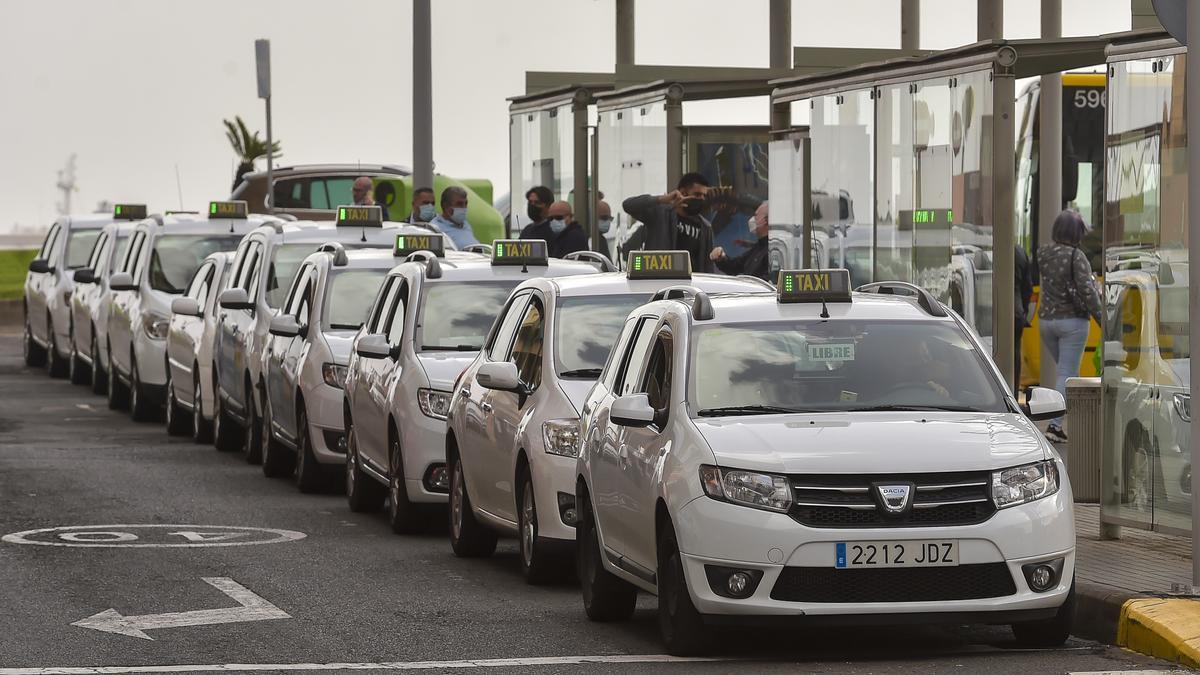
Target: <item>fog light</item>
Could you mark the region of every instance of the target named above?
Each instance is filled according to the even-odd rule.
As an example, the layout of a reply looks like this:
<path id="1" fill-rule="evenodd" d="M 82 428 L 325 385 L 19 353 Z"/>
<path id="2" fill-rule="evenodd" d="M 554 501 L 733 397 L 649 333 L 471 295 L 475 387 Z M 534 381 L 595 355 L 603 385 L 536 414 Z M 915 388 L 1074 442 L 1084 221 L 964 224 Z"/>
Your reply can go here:
<path id="1" fill-rule="evenodd" d="M 728 598 L 737 599 L 744 599 L 753 595 L 763 575 L 763 570 L 729 568 L 724 566 L 706 565 L 704 570 L 711 589 L 716 595 Z"/>
<path id="2" fill-rule="evenodd" d="M 575 527 L 577 522 L 577 512 L 575 506 L 575 495 L 570 493 L 558 492 L 557 497 L 558 506 L 560 513 L 560 518 L 564 524 L 571 527 Z"/>
<path id="3" fill-rule="evenodd" d="M 1058 586 L 1064 563 L 1063 557 L 1053 560 L 1023 565 L 1022 571 L 1031 590 L 1040 593 L 1049 591 Z"/>
<path id="4" fill-rule="evenodd" d="M 735 596 L 741 597 L 745 592 L 746 588 L 750 585 L 751 581 L 750 577 L 745 572 L 736 572 L 728 577 L 727 587 L 730 593 Z"/>
<path id="5" fill-rule="evenodd" d="M 1033 571 L 1030 576 L 1030 582 L 1033 589 L 1037 591 L 1042 591 L 1050 587 L 1053 577 L 1053 570 L 1049 567 L 1045 565 L 1039 565 Z"/>
<path id="6" fill-rule="evenodd" d="M 449 475 L 444 464 L 433 464 L 427 469 L 423 481 L 427 490 L 431 492 L 449 493 Z"/>

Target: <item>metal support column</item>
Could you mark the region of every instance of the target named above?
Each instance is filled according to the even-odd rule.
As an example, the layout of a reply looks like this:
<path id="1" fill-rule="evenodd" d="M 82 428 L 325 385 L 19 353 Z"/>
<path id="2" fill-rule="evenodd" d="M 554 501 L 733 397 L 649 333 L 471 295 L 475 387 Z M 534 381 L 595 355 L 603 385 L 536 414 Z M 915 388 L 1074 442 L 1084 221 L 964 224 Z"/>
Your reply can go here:
<path id="1" fill-rule="evenodd" d="M 667 192 L 674 189 L 683 174 L 683 158 L 684 144 L 682 118 L 682 109 L 683 87 L 679 84 L 673 84 L 668 89 L 664 104 L 666 115 L 666 158 L 667 180 L 668 185 L 664 187 Z"/>
<path id="2" fill-rule="evenodd" d="M 769 66 L 774 69 L 792 68 L 791 0 L 770 0 L 769 13 L 769 49 L 770 55 Z"/>
<path id="3" fill-rule="evenodd" d="M 589 191 L 589 213 L 593 215 L 594 224 L 592 228 L 592 236 L 593 250 L 602 251 L 597 245 L 602 241 L 603 236 L 599 232 L 598 225 L 599 221 L 598 210 L 599 201 L 598 178 L 599 161 L 598 156 L 598 126 L 588 127 L 591 133 L 589 144 L 591 150 L 590 163 L 590 175 L 592 179 L 592 187 Z M 613 261 L 618 263 L 619 254 L 615 249 L 609 252 L 613 257 Z"/>
<path id="4" fill-rule="evenodd" d="M 977 0 L 977 41 L 997 40 L 1003 38 L 1003 0 Z"/>
<path id="5" fill-rule="evenodd" d="M 431 8 L 429 0 L 413 0 L 413 94 L 412 98 L 413 116 L 413 190 L 422 187 L 434 188 L 432 146 Z"/>
<path id="6" fill-rule="evenodd" d="M 790 103 L 771 103 L 770 129 L 772 134 L 779 134 L 788 131 L 791 126 Z"/>
<path id="7" fill-rule="evenodd" d="M 615 0 L 615 16 L 616 66 L 630 66 L 635 64 L 635 0 Z"/>
<path id="8" fill-rule="evenodd" d="M 919 49 L 920 37 L 920 0 L 901 0 L 901 49 L 905 51 L 914 51 Z"/>
<path id="9" fill-rule="evenodd" d="M 993 248 L 992 321 L 993 355 L 998 368 L 1015 392 L 1014 373 L 1014 334 L 1010 327 L 1014 316 L 1015 241 L 1015 214 L 1013 209 L 1015 189 L 1015 167 L 1012 154 L 1015 142 L 1015 77 L 1010 68 L 1015 62 L 1016 54 L 1010 47 L 1001 50 L 993 77 L 993 117 L 991 151 Z"/>
<path id="10" fill-rule="evenodd" d="M 1038 240 L 1030 243 L 1033 250 L 1051 241 L 1051 225 L 1062 208 L 1062 150 L 1063 144 L 1062 135 L 1063 99 L 1061 73 L 1054 73 L 1041 76 L 1039 99 L 1039 142 L 1038 153 L 1040 202 L 1037 206 L 1039 227 Z M 1061 38 L 1061 0 L 1041 0 L 1041 35 L 1043 39 Z M 1039 340 L 1040 350 L 1040 383 L 1044 386 L 1053 387 L 1055 383 L 1055 367 L 1047 347 Z"/>
<path id="11" fill-rule="evenodd" d="M 815 266 L 812 257 L 812 228 L 813 224 L 812 185 L 811 137 L 808 126 L 798 135 L 801 144 L 802 178 L 801 184 L 802 214 L 802 246 L 801 257 L 804 269 L 811 269 Z"/>
<path id="12" fill-rule="evenodd" d="M 1189 62 L 1185 62 L 1185 110 L 1189 111 L 1186 122 L 1186 130 L 1189 139 L 1200 139 L 1200 99 L 1200 68 Z M 1189 349 L 1200 349 L 1200 331 L 1195 328 L 1200 312 L 1200 274 L 1189 271 L 1189 315 L 1193 328 L 1189 332 Z M 1188 260 L 1200 260 L 1200 208 L 1191 205 L 1189 196 L 1188 214 Z M 1188 195 L 1200 195 L 1200 142 L 1193 141 L 1188 144 Z M 1192 414 L 1190 425 L 1190 456 L 1192 467 L 1200 465 L 1200 421 Z M 1200 45 L 1200 11 L 1187 11 L 1186 40 L 1190 46 Z M 1192 587 L 1200 586 L 1200 536 L 1192 535 Z M 1193 534 L 1200 522 L 1200 498 L 1193 496 L 1191 506 Z M 1200 377 L 1200 359 L 1190 359 L 1190 378 Z M 1190 4 L 1189 10 L 1196 9 L 1196 4 Z"/>
<path id="13" fill-rule="evenodd" d="M 592 97 L 587 89 L 580 89 L 575 92 L 572 103 L 573 129 L 573 164 L 572 168 L 574 176 L 574 214 L 576 220 L 587 224 L 589 228 L 589 236 L 595 251 L 600 237 L 597 221 L 594 217 L 590 192 L 590 185 L 595 181 L 589 181 L 590 172 L 588 126 L 588 109 Z"/>
<path id="14" fill-rule="evenodd" d="M 273 186 L 273 139 L 271 97 L 267 96 L 265 100 L 266 130 L 266 141 L 267 153 L 266 157 L 267 165 L 266 172 L 268 189 L 266 202 L 268 212 L 272 214 L 274 209 L 273 196 L 274 191 Z"/>

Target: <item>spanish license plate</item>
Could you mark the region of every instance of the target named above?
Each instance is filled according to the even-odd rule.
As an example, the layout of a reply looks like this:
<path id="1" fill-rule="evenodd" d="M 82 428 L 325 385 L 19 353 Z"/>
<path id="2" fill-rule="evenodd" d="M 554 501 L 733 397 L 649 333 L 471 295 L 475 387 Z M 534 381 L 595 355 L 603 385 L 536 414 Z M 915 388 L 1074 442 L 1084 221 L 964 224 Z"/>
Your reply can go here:
<path id="1" fill-rule="evenodd" d="M 913 567 L 955 566 L 959 565 L 958 542 L 954 540 L 907 540 L 895 541 L 839 542 L 835 544 L 835 568 L 844 569 Z"/>

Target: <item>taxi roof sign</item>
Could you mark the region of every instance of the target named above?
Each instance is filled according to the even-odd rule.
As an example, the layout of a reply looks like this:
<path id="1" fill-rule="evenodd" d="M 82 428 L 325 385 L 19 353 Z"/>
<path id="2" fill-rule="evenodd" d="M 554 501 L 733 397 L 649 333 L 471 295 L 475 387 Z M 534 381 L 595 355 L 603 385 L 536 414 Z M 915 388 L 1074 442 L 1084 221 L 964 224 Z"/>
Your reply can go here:
<path id="1" fill-rule="evenodd" d="M 500 239 L 493 242 L 491 265 L 547 265 L 549 256 L 547 241 L 540 239 Z"/>
<path id="2" fill-rule="evenodd" d="M 689 253 L 685 251 L 653 251 L 642 250 L 630 252 L 628 261 L 627 272 L 628 279 L 690 279 L 692 275 L 691 260 Z"/>
<path id="3" fill-rule="evenodd" d="M 248 204 L 246 201 L 239 200 L 235 201 L 211 201 L 209 205 L 208 217 L 211 219 L 217 218 L 246 219 L 248 215 Z"/>
<path id="4" fill-rule="evenodd" d="M 779 303 L 851 302 L 851 289 L 849 271 L 845 269 L 813 269 L 811 270 L 780 270 L 777 289 Z"/>
<path id="5" fill-rule="evenodd" d="M 403 257 L 418 251 L 428 251 L 439 257 L 444 257 L 445 245 L 445 235 L 434 233 L 429 234 L 407 234 L 397 235 L 393 251 L 393 255 L 397 257 Z"/>
<path id="6" fill-rule="evenodd" d="M 147 218 L 147 208 L 145 204 L 116 204 L 113 211 L 114 219 L 123 220 L 140 220 Z"/>
<path id="7" fill-rule="evenodd" d="M 383 222 L 382 209 L 379 205 L 366 206 L 344 205 L 337 208 L 336 226 L 371 227 L 382 227 Z"/>

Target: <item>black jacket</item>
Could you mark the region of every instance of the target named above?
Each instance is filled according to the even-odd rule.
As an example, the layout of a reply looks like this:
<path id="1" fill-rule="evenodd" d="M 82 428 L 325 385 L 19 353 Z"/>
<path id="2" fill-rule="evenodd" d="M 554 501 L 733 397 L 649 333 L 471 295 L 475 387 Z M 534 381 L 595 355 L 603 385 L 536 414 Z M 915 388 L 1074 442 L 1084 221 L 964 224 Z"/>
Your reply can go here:
<path id="1" fill-rule="evenodd" d="M 538 223 L 527 225 L 520 234 L 520 239 L 543 239 L 547 241 L 550 257 L 561 258 L 570 253 L 589 249 L 588 235 L 578 223 L 571 223 L 560 233 L 554 233 L 550 226 L 550 219 Z"/>
<path id="2" fill-rule="evenodd" d="M 1015 278 L 1014 299 L 1015 319 L 1018 324 L 1028 326 L 1032 316 L 1026 316 L 1027 307 L 1032 298 L 1033 290 L 1033 269 L 1028 257 L 1021 246 L 1017 245 L 1015 249 Z"/>
<path id="3" fill-rule="evenodd" d="M 753 246 L 734 258 L 726 258 L 716 261 L 716 266 L 720 271 L 733 276 L 744 274 L 760 278 L 770 282 L 769 237 L 760 237 Z"/>
<path id="4" fill-rule="evenodd" d="M 629 250 L 640 248 L 648 250 L 677 250 L 681 247 L 677 242 L 677 225 L 680 219 L 672 205 L 660 203 L 655 196 L 647 194 L 628 198 L 624 201 L 622 207 L 625 212 L 634 219 L 643 223 L 643 227 L 622 249 L 622 255 Z M 716 267 L 709 257 L 713 247 L 713 234 L 711 224 L 700 215 L 691 222 L 700 224 L 701 233 L 698 251 L 690 251 L 692 260 L 693 272 L 714 272 Z"/>

